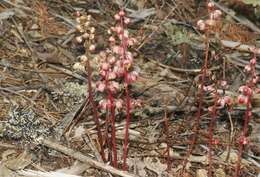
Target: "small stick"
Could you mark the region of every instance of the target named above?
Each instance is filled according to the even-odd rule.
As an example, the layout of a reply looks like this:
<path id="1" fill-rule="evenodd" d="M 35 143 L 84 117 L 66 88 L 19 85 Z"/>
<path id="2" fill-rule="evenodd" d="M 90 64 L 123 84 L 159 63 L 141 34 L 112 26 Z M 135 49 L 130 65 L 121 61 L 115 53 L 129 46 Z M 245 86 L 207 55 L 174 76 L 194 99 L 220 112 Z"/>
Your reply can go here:
<path id="1" fill-rule="evenodd" d="M 69 148 L 57 143 L 43 137 L 39 137 L 37 140 L 39 143 L 47 147 L 63 153 L 69 156 L 82 162 L 87 163 L 90 165 L 95 167 L 96 168 L 103 170 L 112 174 L 121 176 L 122 177 L 137 177 L 136 175 L 116 169 L 111 166 L 101 162 L 99 162 L 87 156 L 86 156 L 82 153 Z"/>

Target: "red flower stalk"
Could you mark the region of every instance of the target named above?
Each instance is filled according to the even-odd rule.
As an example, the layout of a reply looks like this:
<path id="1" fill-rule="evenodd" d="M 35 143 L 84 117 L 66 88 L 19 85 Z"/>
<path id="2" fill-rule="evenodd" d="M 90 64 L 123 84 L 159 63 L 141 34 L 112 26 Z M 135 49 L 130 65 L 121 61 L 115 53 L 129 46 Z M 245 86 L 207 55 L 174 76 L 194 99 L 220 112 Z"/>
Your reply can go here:
<path id="1" fill-rule="evenodd" d="M 209 44 L 208 33 L 207 31 L 205 42 L 206 47 L 205 52 L 204 66 L 201 69 L 201 76 L 199 92 L 198 103 L 198 110 L 196 113 L 194 129 L 193 131 L 194 133 L 190 142 L 190 146 L 189 146 L 186 159 L 184 161 L 183 168 L 181 173 L 183 176 L 183 173 L 185 169 L 189 158 L 192 153 L 194 146 L 196 142 L 197 136 L 198 134 L 201 117 L 202 105 L 203 105 L 204 93 L 204 89 L 206 77 L 208 61 Z"/>
<path id="2" fill-rule="evenodd" d="M 124 81 L 126 100 L 126 116 L 125 133 L 123 149 L 123 170 L 126 170 L 127 168 L 127 163 L 126 165 L 127 157 L 127 149 L 128 145 L 129 129 L 130 116 L 131 104 L 131 100 L 129 94 L 128 86 L 129 86 L 128 72 L 128 68 L 124 67 Z M 120 26 L 122 30 L 121 31 L 122 40 L 121 41 L 121 49 L 122 47 L 121 57 L 123 62 L 122 63 L 128 59 L 126 54 L 127 48 L 127 39 L 125 38 L 124 31 L 125 31 L 124 29 L 125 17 L 124 19 L 125 14 L 124 10 L 122 7 L 118 15 L 120 16 Z"/>
<path id="3" fill-rule="evenodd" d="M 112 130 L 111 135 L 112 141 L 113 157 L 113 166 L 116 168 L 118 168 L 117 155 L 116 139 L 116 135 L 115 120 L 115 112 L 114 99 L 111 89 L 108 89 L 108 94 L 109 104 L 111 116 L 111 124 Z M 106 74 L 105 79 L 106 86 L 107 88 L 109 84 L 107 83 L 109 82 L 108 79 L 108 74 Z"/>
<path id="4" fill-rule="evenodd" d="M 188 150 L 186 159 L 184 161 L 183 167 L 181 173 L 182 176 L 183 174 L 185 169 L 189 158 L 192 153 L 194 146 L 195 145 L 199 129 L 200 124 L 202 107 L 203 103 L 206 79 L 207 70 L 208 66 L 209 54 L 209 38 L 210 32 L 217 28 L 220 24 L 221 11 L 217 10 L 214 10 L 214 4 L 211 2 L 207 3 L 209 15 L 209 19 L 205 20 L 200 20 L 197 22 L 197 26 L 198 30 L 205 31 L 205 40 L 204 42 L 206 47 L 205 50 L 204 66 L 201 69 L 201 73 L 200 84 L 198 102 L 198 110 L 196 113 L 195 122 L 193 130 L 194 133 L 191 140 Z"/>
<path id="5" fill-rule="evenodd" d="M 103 139 L 100 127 L 99 116 L 98 112 L 97 111 L 97 107 L 93 97 L 92 86 L 91 81 L 92 83 L 92 72 L 89 60 L 85 61 L 87 62 L 88 81 L 88 86 L 89 100 L 92 105 L 94 115 L 95 119 L 96 128 L 97 128 L 98 139 L 100 146 L 100 153 L 103 161 L 105 161 L 105 156 L 103 144 Z"/>
<path id="6" fill-rule="evenodd" d="M 75 63 L 74 68 L 74 69 L 85 70 L 85 66 L 83 65 L 86 65 L 87 73 L 88 73 L 87 77 L 88 91 L 88 97 L 89 101 L 92 105 L 95 122 L 97 130 L 99 144 L 100 146 L 100 154 L 102 158 L 103 161 L 105 161 L 105 156 L 103 144 L 103 139 L 100 126 L 99 117 L 96 104 L 94 100 L 92 88 L 92 70 L 91 66 L 90 61 L 89 61 L 92 57 L 90 53 L 95 51 L 95 28 L 90 26 L 91 22 L 91 18 L 92 18 L 90 15 L 86 16 L 81 16 L 79 12 L 77 12 L 77 16 L 78 16 L 76 20 L 78 23 L 77 27 L 76 25 L 76 29 L 81 35 L 76 37 L 76 41 L 79 43 L 83 43 L 84 42 L 85 51 L 85 55 L 80 56 L 80 63 Z"/>
<path id="7" fill-rule="evenodd" d="M 209 111 L 211 114 L 211 118 L 209 130 L 209 143 L 208 148 L 209 146 L 208 155 L 208 164 L 209 162 L 208 175 L 210 177 L 212 177 L 212 145 L 215 144 L 213 138 L 213 133 L 215 125 L 217 115 L 216 114 L 216 109 L 218 102 L 219 96 L 218 98 L 217 92 L 214 99 L 214 101 L 215 99 L 214 104 Z"/>
<path id="8" fill-rule="evenodd" d="M 242 135 L 239 142 L 240 143 L 239 148 L 238 158 L 237 161 L 235 173 L 235 177 L 239 177 L 240 173 L 240 167 L 243 150 L 245 145 L 249 143 L 247 138 L 248 132 L 248 125 L 252 115 L 251 108 L 252 110 L 251 100 L 253 93 L 253 89 L 258 81 L 259 79 L 257 75 L 256 74 L 255 68 L 256 64 L 256 54 L 254 51 L 254 57 L 251 59 L 249 64 L 245 66 L 245 71 L 249 73 L 250 80 L 249 81 L 245 86 L 241 86 L 239 89 L 239 90 L 241 93 L 241 95 L 239 95 L 238 102 L 241 104 L 246 104 L 246 110 L 244 118 L 243 130 Z"/>

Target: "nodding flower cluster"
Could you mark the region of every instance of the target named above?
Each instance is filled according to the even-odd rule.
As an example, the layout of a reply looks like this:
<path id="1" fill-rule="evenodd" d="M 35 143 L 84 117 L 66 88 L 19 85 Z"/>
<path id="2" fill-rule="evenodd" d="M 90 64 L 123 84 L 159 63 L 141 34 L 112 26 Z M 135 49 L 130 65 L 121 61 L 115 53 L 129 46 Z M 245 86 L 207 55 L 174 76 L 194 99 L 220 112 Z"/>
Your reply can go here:
<path id="1" fill-rule="evenodd" d="M 110 93 L 114 95 L 123 88 L 124 88 L 126 83 L 122 83 L 125 76 L 124 73 L 128 71 L 127 79 L 129 83 L 131 83 L 137 80 L 139 75 L 138 72 L 132 69 L 133 61 L 134 58 L 132 53 L 126 49 L 137 44 L 137 40 L 133 37 L 129 37 L 129 33 L 127 29 L 123 28 L 120 22 L 121 17 L 123 17 L 123 25 L 127 25 L 130 21 L 130 19 L 126 17 L 124 11 L 120 10 L 114 17 L 117 22 L 118 23 L 107 31 L 110 36 L 108 40 L 109 42 L 109 49 L 102 51 L 98 54 L 97 58 L 99 65 L 98 67 L 100 78 L 96 83 L 96 90 L 102 93 L 107 92 L 105 93 Z M 99 101 L 99 106 L 102 111 L 105 111 L 106 109 L 111 108 L 111 99 L 105 98 Z M 118 111 L 122 110 L 123 106 L 123 100 L 120 98 L 115 100 L 115 106 Z M 140 105 L 140 101 L 135 100 L 130 103 L 134 106 Z M 126 44 L 126 46 L 123 46 L 122 43 Z"/>
<path id="2" fill-rule="evenodd" d="M 84 72 L 85 70 L 85 66 L 88 59 L 87 53 L 91 53 L 95 51 L 96 48 L 95 43 L 95 31 L 96 31 L 95 27 L 91 26 L 91 15 L 82 15 L 78 12 L 75 14 L 77 15 L 76 22 L 79 24 L 75 27 L 77 31 L 80 35 L 76 37 L 76 42 L 80 44 L 84 43 L 83 44 L 86 50 L 86 53 L 83 55 L 79 56 L 80 62 L 76 62 L 73 66 L 74 69 L 79 71 Z"/>
<path id="3" fill-rule="evenodd" d="M 101 147 L 102 149 L 103 140 L 99 124 L 99 116 L 98 112 L 105 113 L 111 117 L 110 121 L 112 126 L 111 139 L 113 147 L 113 164 L 117 169 L 117 154 L 115 128 L 115 120 L 117 112 L 121 112 L 125 107 L 126 117 L 126 127 L 124 151 L 124 163 L 126 162 L 126 158 L 128 137 L 128 127 L 130 116 L 130 112 L 131 108 L 140 107 L 141 105 L 140 100 L 136 100 L 130 99 L 129 92 L 129 84 L 136 81 L 139 77 L 139 73 L 133 69 L 133 64 L 134 56 L 128 49 L 136 45 L 137 43 L 137 39 L 130 36 L 126 26 L 130 23 L 130 19 L 126 17 L 123 8 L 113 17 L 116 21 L 116 25 L 110 28 L 108 31 L 109 36 L 108 41 L 109 47 L 105 50 L 100 52 L 95 56 L 90 54 L 96 52 L 95 39 L 95 32 L 96 30 L 91 23 L 91 15 L 84 16 L 77 12 L 77 23 L 76 30 L 80 35 L 76 37 L 76 42 L 84 45 L 85 50 L 85 54 L 79 57 L 80 61 L 74 64 L 74 69 L 85 72 L 85 66 L 87 66 L 88 73 L 89 99 L 93 106 L 93 111 L 96 118 L 96 123 L 99 135 L 99 139 Z M 95 81 L 95 90 L 98 94 L 98 97 L 94 100 L 92 92 L 92 84 L 91 68 L 92 70 L 91 63 L 95 63 L 94 69 L 97 76 Z M 120 97 L 120 90 L 125 91 L 125 98 Z M 104 149 L 101 150 L 101 154 L 104 161 L 105 159 Z M 98 106 L 96 110 L 96 102 L 98 102 Z"/>
<path id="4" fill-rule="evenodd" d="M 255 87 L 259 79 L 259 78 L 256 73 L 256 62 L 257 64 L 256 56 L 256 52 L 258 51 L 252 51 L 254 52 L 254 56 L 253 57 L 250 61 L 248 65 L 246 65 L 244 69 L 245 71 L 248 75 L 248 79 L 245 85 L 241 86 L 239 89 L 240 94 L 238 97 L 238 103 L 246 106 L 246 109 L 244 119 L 243 131 L 239 141 L 240 146 L 239 147 L 239 151 L 237 163 L 236 167 L 235 176 L 238 177 L 240 173 L 240 168 L 241 158 L 243 151 L 243 147 L 248 144 L 249 144 L 249 141 L 247 137 L 248 135 L 248 126 L 249 122 L 252 117 L 252 113 L 251 108 L 252 110 L 251 100 L 252 96 L 254 93 L 254 91 L 257 92 L 257 90 Z"/>
<path id="5" fill-rule="evenodd" d="M 247 81 L 247 84 L 240 87 L 239 89 L 240 95 L 238 97 L 238 103 L 243 105 L 244 104 L 250 104 L 250 100 L 253 93 L 253 88 L 257 83 L 259 79 L 259 78 L 256 73 L 255 69 L 256 65 L 256 56 L 255 56 L 250 60 L 249 64 L 244 67 L 244 71 L 250 75 L 250 79 L 251 80 Z"/>
<path id="6" fill-rule="evenodd" d="M 215 6 L 214 3 L 210 2 L 207 5 L 209 16 L 210 17 L 206 20 L 201 20 L 197 21 L 197 26 L 198 30 L 203 31 L 210 29 L 208 28 L 213 28 L 219 26 L 220 22 L 221 24 L 221 20 L 222 12 L 219 10 L 215 10 Z"/>

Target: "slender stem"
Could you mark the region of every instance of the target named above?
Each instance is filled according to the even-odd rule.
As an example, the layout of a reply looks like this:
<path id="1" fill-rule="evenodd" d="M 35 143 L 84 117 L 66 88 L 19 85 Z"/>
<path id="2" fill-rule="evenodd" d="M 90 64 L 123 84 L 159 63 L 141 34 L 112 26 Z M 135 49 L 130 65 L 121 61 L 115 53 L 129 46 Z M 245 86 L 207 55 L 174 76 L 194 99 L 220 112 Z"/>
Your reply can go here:
<path id="1" fill-rule="evenodd" d="M 209 45 L 209 31 L 206 32 L 205 45 L 206 46 L 205 53 L 204 65 L 201 69 L 202 78 L 201 78 L 199 94 L 198 103 L 199 103 L 198 107 L 198 111 L 196 113 L 194 129 L 194 131 L 187 154 L 187 156 L 184 161 L 183 166 L 181 173 L 182 176 L 183 174 L 185 169 L 189 158 L 192 153 L 194 146 L 196 142 L 197 137 L 199 129 L 200 122 L 201 116 L 201 112 L 203 104 L 204 93 L 204 89 L 206 77 L 208 61 Z"/>
<path id="2" fill-rule="evenodd" d="M 123 170 L 126 170 L 127 166 L 126 161 L 127 157 L 127 153 L 128 139 L 129 133 L 128 129 L 129 130 L 130 114 L 130 108 L 131 110 L 130 106 L 131 102 L 129 94 L 128 85 L 127 87 L 128 83 L 128 73 L 126 70 L 125 74 L 126 82 L 125 92 L 126 96 L 126 116 L 125 133 L 123 149 Z"/>
<path id="3" fill-rule="evenodd" d="M 112 94 L 111 90 L 109 90 L 109 96 L 110 104 L 111 116 L 112 132 L 112 138 L 113 154 L 113 164 L 115 168 L 118 168 L 117 155 L 116 135 L 115 120 L 115 111 L 114 102 L 114 98 Z"/>
<path id="4" fill-rule="evenodd" d="M 218 96 L 216 95 L 213 108 L 211 115 L 211 118 L 209 132 L 209 143 L 208 160 L 209 165 L 208 172 L 208 176 L 211 177 L 212 177 L 212 153 L 213 137 L 213 133 L 216 120 L 216 108 L 217 104 Z"/>
<path id="5" fill-rule="evenodd" d="M 105 156 L 103 144 L 103 139 L 100 127 L 99 116 L 99 114 L 98 114 L 96 105 L 94 101 L 92 89 L 92 83 L 91 85 L 92 77 L 92 72 L 89 60 L 87 60 L 87 64 L 88 80 L 88 86 L 89 100 L 92 105 L 94 115 L 95 119 L 96 128 L 97 128 L 98 139 L 100 146 L 100 153 L 103 161 L 107 160 L 105 158 Z"/>
<path id="6" fill-rule="evenodd" d="M 123 170 L 126 170 L 127 168 L 127 162 L 126 164 L 127 158 L 127 150 L 128 146 L 129 130 L 130 115 L 131 107 L 131 98 L 130 98 L 128 86 L 129 86 L 128 72 L 128 68 L 125 68 L 124 66 L 124 82 L 125 86 L 126 104 L 126 117 L 125 130 L 125 134 L 123 148 Z M 121 46 L 123 50 L 121 55 L 122 61 L 128 60 L 127 59 L 126 53 L 127 49 L 127 40 L 124 35 L 125 28 L 124 23 L 124 17 L 121 17 L 120 21 L 120 25 L 122 28 L 123 29 L 121 34 L 122 34 Z M 122 6 L 121 9 L 122 10 L 124 10 Z"/>
<path id="7" fill-rule="evenodd" d="M 112 92 L 109 88 L 109 82 L 108 75 L 108 71 L 106 71 L 105 78 L 105 83 L 107 89 L 108 89 L 107 93 L 108 92 L 109 105 L 111 118 L 111 125 L 112 129 L 111 136 L 112 141 L 113 157 L 113 166 L 116 168 L 118 168 L 117 155 L 116 139 L 116 135 L 115 120 L 115 115 L 114 98 Z"/>
<path id="8" fill-rule="evenodd" d="M 251 117 L 249 114 L 251 113 L 251 95 L 248 95 L 247 98 L 248 100 L 246 106 L 246 112 L 244 118 L 244 122 L 243 129 L 242 138 L 245 138 L 247 136 L 248 130 L 248 124 L 250 120 L 250 116 Z M 239 151 L 237 162 L 236 166 L 235 175 L 234 177 L 239 177 L 240 173 L 240 169 L 241 161 L 244 145 L 242 142 L 240 142 Z"/>

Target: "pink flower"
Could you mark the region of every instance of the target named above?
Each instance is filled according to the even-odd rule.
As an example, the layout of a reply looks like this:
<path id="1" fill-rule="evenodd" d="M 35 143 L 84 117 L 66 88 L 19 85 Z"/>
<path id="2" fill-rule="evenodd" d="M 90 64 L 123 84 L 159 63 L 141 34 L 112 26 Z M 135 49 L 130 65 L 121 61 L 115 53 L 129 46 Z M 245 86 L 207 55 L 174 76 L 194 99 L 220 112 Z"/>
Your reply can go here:
<path id="1" fill-rule="evenodd" d="M 114 16 L 115 20 L 120 20 L 120 18 L 119 14 L 115 14 Z"/>
<path id="2" fill-rule="evenodd" d="M 104 51 L 101 51 L 99 54 L 100 58 L 104 61 L 106 59 L 107 55 L 108 54 Z"/>
<path id="3" fill-rule="evenodd" d="M 259 77 L 258 76 L 254 76 L 252 80 L 252 81 L 255 85 L 258 81 Z"/>
<path id="4" fill-rule="evenodd" d="M 245 96 L 243 95 L 239 95 L 238 98 L 238 103 L 240 104 L 244 104 L 245 102 Z"/>
<path id="5" fill-rule="evenodd" d="M 220 19 L 220 18 L 222 14 L 223 13 L 219 10 L 215 10 L 214 12 L 213 10 L 212 16 L 213 14 L 213 19 Z"/>
<path id="6" fill-rule="evenodd" d="M 124 19 L 124 23 L 127 24 L 129 24 L 131 20 L 130 19 L 125 17 Z"/>
<path id="7" fill-rule="evenodd" d="M 122 17 L 126 15 L 125 14 L 124 10 L 120 10 L 118 14 L 121 18 Z"/>
<path id="8" fill-rule="evenodd" d="M 99 92 L 104 92 L 105 88 L 106 87 L 104 83 L 99 81 L 99 82 L 96 83 L 96 87 Z"/>
<path id="9" fill-rule="evenodd" d="M 131 105 L 134 107 L 141 107 L 142 106 L 141 101 L 142 100 L 138 99 L 136 100 L 132 100 Z"/>
<path id="10" fill-rule="evenodd" d="M 250 65 L 246 65 L 244 68 L 244 69 L 246 72 L 250 72 L 252 69 Z"/>
<path id="11" fill-rule="evenodd" d="M 129 81 L 129 82 L 133 82 L 137 80 L 139 75 L 137 71 L 133 71 L 133 72 L 129 74 L 129 79 L 128 77 Z"/>
<path id="12" fill-rule="evenodd" d="M 137 40 L 134 38 L 129 38 L 128 43 L 129 46 L 133 46 L 137 44 Z"/>
<path id="13" fill-rule="evenodd" d="M 76 36 L 76 40 L 78 43 L 82 43 L 83 41 L 82 36 L 78 36 L 77 38 Z"/>
<path id="14" fill-rule="evenodd" d="M 241 136 L 239 143 L 243 145 L 249 144 L 249 140 L 244 136 L 242 138 Z"/>
<path id="15" fill-rule="evenodd" d="M 213 85 L 209 85 L 204 87 L 206 88 L 203 90 L 207 91 L 212 92 L 214 91 L 214 89 Z"/>
<path id="16" fill-rule="evenodd" d="M 231 97 L 227 96 L 224 96 L 225 105 L 226 103 L 228 106 L 232 105 L 232 101 Z"/>
<path id="17" fill-rule="evenodd" d="M 121 77 L 124 73 L 124 69 L 123 68 L 119 66 L 115 66 L 114 69 L 115 74 L 116 72 L 117 77 Z"/>
<path id="18" fill-rule="evenodd" d="M 112 35 L 111 37 L 110 35 L 109 42 L 114 43 L 115 43 L 115 39 Z"/>
<path id="19" fill-rule="evenodd" d="M 121 34 L 123 32 L 123 28 L 121 26 L 117 26 L 115 27 L 115 31 L 117 34 Z"/>
<path id="20" fill-rule="evenodd" d="M 116 46 L 116 45 L 112 47 L 112 52 L 116 54 L 120 54 L 121 49 L 120 48 L 122 47 L 118 46 Z"/>
<path id="21" fill-rule="evenodd" d="M 121 110 L 123 107 L 123 100 L 122 99 L 118 99 L 117 101 L 116 99 L 115 105 L 118 110 Z"/>
<path id="22" fill-rule="evenodd" d="M 215 6 L 213 2 L 209 2 L 207 5 L 209 11 L 212 11 L 213 10 Z"/>
<path id="23" fill-rule="evenodd" d="M 78 11 L 77 10 L 75 14 L 77 17 L 81 16 L 81 13 Z"/>
<path id="24" fill-rule="evenodd" d="M 222 109 L 225 105 L 225 100 L 222 98 L 221 97 L 218 101 L 218 103 Z"/>
<path id="25" fill-rule="evenodd" d="M 211 106 L 209 108 L 208 106 L 208 111 L 211 113 L 213 113 L 214 109 L 213 108 L 215 107 Z"/>
<path id="26" fill-rule="evenodd" d="M 255 57 L 250 60 L 250 64 L 255 65 L 256 65 L 256 58 Z"/>
<path id="27" fill-rule="evenodd" d="M 109 72 L 108 75 L 108 79 L 111 80 L 116 79 L 116 75 L 117 76 L 115 72 Z"/>
<path id="28" fill-rule="evenodd" d="M 106 110 L 107 109 L 109 105 L 107 100 L 103 99 L 99 101 L 99 106 L 101 110 Z"/>
<path id="29" fill-rule="evenodd" d="M 132 62 L 133 62 L 133 56 L 131 52 L 126 52 L 126 58 Z"/>
<path id="30" fill-rule="evenodd" d="M 198 30 L 203 31 L 206 29 L 206 25 L 204 21 L 203 20 L 200 20 L 197 22 L 197 26 Z"/>
<path id="31" fill-rule="evenodd" d="M 250 96 L 252 93 L 252 89 L 250 87 L 246 86 L 241 86 L 239 89 L 239 93 L 240 91 L 243 95 L 247 96 Z"/>
<path id="32" fill-rule="evenodd" d="M 101 69 L 105 71 L 108 71 L 109 67 L 110 69 L 109 63 L 102 63 L 101 65 Z"/>
<path id="33" fill-rule="evenodd" d="M 89 51 L 92 52 L 94 52 L 96 48 L 96 46 L 92 44 L 89 46 Z"/>
<path id="34" fill-rule="evenodd" d="M 112 55 L 111 54 L 108 58 L 108 62 L 112 65 L 114 65 L 116 61 L 116 57 Z"/>
<path id="35" fill-rule="evenodd" d="M 213 146 L 214 145 L 218 145 L 220 142 L 218 138 L 214 139 L 212 141 Z"/>
<path id="36" fill-rule="evenodd" d="M 128 70 L 131 66 L 132 65 L 132 61 L 127 59 L 128 60 L 124 60 L 123 63 L 124 67 Z"/>
<path id="37" fill-rule="evenodd" d="M 205 24 L 208 26 L 212 27 L 216 26 L 216 21 L 212 19 L 209 19 L 205 21 Z"/>
<path id="38" fill-rule="evenodd" d="M 115 81 L 111 81 L 109 87 L 110 91 L 114 93 L 118 91 L 120 86 L 119 87 L 119 83 Z"/>
<path id="39" fill-rule="evenodd" d="M 221 81 L 220 85 L 221 85 L 223 89 L 226 89 L 227 87 L 227 81 L 223 81 L 225 80 Z"/>

